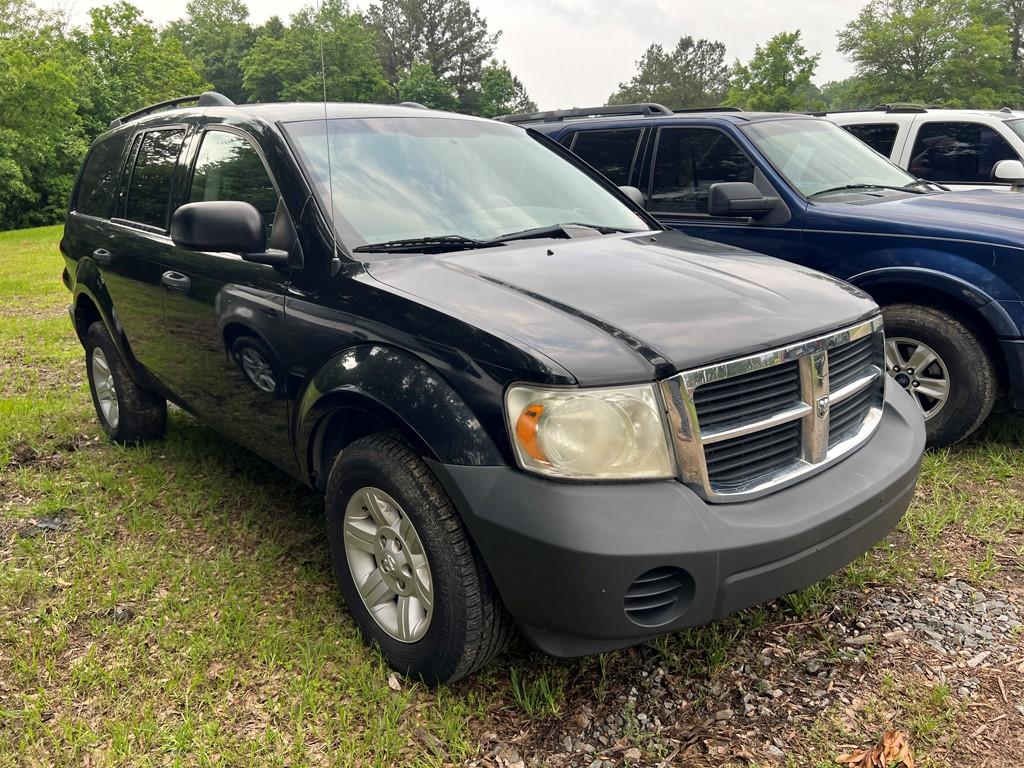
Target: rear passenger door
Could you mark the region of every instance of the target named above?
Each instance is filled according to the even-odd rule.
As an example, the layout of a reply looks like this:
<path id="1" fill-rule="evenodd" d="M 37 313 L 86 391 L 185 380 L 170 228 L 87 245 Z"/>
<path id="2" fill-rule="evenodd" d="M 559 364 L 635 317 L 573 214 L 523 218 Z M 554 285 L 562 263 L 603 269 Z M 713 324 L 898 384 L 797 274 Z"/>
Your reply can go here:
<path id="1" fill-rule="evenodd" d="M 111 296 L 117 320 L 135 357 L 156 378 L 166 383 L 176 362 L 167 346 L 162 313 L 161 263 L 173 246 L 168 235 L 168 224 L 172 192 L 178 181 L 178 159 L 187 131 L 183 125 L 141 131 L 133 137 L 121 177 L 110 228 L 110 238 L 102 253 L 95 252 L 107 289 Z"/>
<path id="2" fill-rule="evenodd" d="M 289 443 L 288 420 L 287 346 L 284 339 L 284 298 L 288 275 L 270 266 L 252 263 L 233 253 L 192 251 L 177 247 L 167 252 L 163 260 L 165 325 L 170 347 L 175 350 L 178 364 L 168 375 L 169 384 L 192 411 L 251 449 L 287 468 L 296 462 Z M 262 215 L 272 248 L 277 230 L 286 231 L 288 214 L 256 142 L 245 133 L 225 126 L 212 126 L 193 138 L 190 178 L 183 186 L 180 202 L 229 201 L 250 202 Z"/>
<path id="3" fill-rule="evenodd" d="M 573 152 L 602 173 L 617 186 L 638 185 L 639 167 L 646 130 L 641 127 L 606 130 L 583 130 L 573 133 L 567 146 Z"/>
<path id="4" fill-rule="evenodd" d="M 782 223 L 768 223 L 764 220 L 735 217 L 712 217 L 707 213 L 709 191 L 712 184 L 723 182 L 760 182 L 760 187 L 767 183 L 752 159 L 725 131 L 713 127 L 693 126 L 662 126 L 657 129 L 653 151 L 646 178 L 642 180 L 649 212 L 665 225 L 693 236 L 721 242 L 771 255 L 787 255 L 791 258 L 801 239 L 800 223 L 793 217 Z"/>

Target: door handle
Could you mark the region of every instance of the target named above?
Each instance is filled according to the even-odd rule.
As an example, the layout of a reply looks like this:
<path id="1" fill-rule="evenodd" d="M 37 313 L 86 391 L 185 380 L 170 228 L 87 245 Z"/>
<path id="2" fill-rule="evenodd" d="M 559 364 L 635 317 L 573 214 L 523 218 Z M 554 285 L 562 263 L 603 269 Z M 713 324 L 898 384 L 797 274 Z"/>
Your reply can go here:
<path id="1" fill-rule="evenodd" d="M 162 274 L 161 279 L 162 284 L 171 290 L 179 292 L 187 292 L 190 288 L 190 279 L 186 275 L 173 271 L 168 271 Z"/>
<path id="2" fill-rule="evenodd" d="M 92 255 L 94 259 L 99 265 L 106 266 L 111 265 L 114 258 L 114 255 L 108 250 L 104 248 L 98 248 L 93 251 Z"/>

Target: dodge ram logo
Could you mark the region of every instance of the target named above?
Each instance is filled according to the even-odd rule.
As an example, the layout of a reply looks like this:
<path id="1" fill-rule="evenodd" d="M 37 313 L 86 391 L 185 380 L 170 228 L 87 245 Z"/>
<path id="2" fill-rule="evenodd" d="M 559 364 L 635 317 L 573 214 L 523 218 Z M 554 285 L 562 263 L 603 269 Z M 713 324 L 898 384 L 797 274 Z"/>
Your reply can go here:
<path id="1" fill-rule="evenodd" d="M 829 410 L 829 404 L 830 402 L 828 394 L 817 399 L 816 410 L 818 418 L 825 418 Z"/>

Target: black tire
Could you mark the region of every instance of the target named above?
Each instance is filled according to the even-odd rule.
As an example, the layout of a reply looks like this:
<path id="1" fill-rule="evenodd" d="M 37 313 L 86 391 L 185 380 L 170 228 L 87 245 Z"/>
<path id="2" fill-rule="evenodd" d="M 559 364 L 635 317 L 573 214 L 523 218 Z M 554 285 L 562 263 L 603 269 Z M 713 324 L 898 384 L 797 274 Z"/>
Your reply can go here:
<path id="1" fill-rule="evenodd" d="M 922 343 L 935 352 L 948 375 L 948 395 L 943 405 L 926 419 L 927 441 L 929 447 L 941 447 L 955 443 L 967 437 L 981 425 L 990 413 L 998 393 L 998 376 L 990 355 L 984 343 L 968 324 L 945 311 L 927 306 L 911 304 L 893 304 L 883 308 L 886 338 L 890 345 L 897 339 L 907 339 Z M 889 372 L 912 393 L 919 392 L 905 373 L 901 379 L 891 366 Z M 914 394 L 915 400 L 923 410 L 928 407 L 929 398 Z"/>
<path id="2" fill-rule="evenodd" d="M 513 634 L 513 624 L 447 493 L 420 457 L 407 445 L 392 434 L 376 434 L 356 440 L 337 457 L 330 472 L 326 494 L 326 522 L 332 565 L 350 611 L 368 644 L 378 647 L 393 669 L 431 685 L 452 682 L 473 673 L 506 648 Z M 368 487 L 378 489 L 391 496 L 414 527 L 429 565 L 433 597 L 433 613 L 422 637 L 413 643 L 395 639 L 374 619 L 360 595 L 349 566 L 342 527 L 348 503 L 358 491 Z"/>
<path id="3" fill-rule="evenodd" d="M 84 341 L 87 374 L 93 403 L 101 426 L 111 440 L 122 445 L 132 445 L 158 439 L 165 435 L 167 422 L 167 405 L 165 399 L 136 383 L 129 372 L 103 322 L 94 322 L 87 330 Z M 94 369 L 94 359 L 98 349 L 110 372 L 117 408 L 116 417 L 107 417 L 101 404 Z"/>

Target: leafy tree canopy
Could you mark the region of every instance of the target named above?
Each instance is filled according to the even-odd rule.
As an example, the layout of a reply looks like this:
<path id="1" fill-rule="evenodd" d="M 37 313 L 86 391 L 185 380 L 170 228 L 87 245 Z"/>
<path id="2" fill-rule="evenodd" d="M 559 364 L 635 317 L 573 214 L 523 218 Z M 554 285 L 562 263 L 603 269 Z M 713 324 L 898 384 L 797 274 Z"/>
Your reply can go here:
<path id="1" fill-rule="evenodd" d="M 481 79 L 479 114 L 491 118 L 507 114 L 537 111 L 537 106 L 529 97 L 521 81 L 515 77 L 506 63 L 493 60 L 483 69 Z"/>
<path id="2" fill-rule="evenodd" d="M 752 110 L 775 111 L 809 111 L 825 108 L 819 90 L 811 83 L 821 54 L 809 54 L 800 39 L 801 33 L 797 31 L 780 33 L 771 38 L 763 45 L 756 46 L 754 54 L 748 63 L 742 64 L 737 60 L 733 68 L 726 104 Z"/>
<path id="3" fill-rule="evenodd" d="M 251 47 L 257 34 L 248 21 L 248 8 L 242 0 L 191 0 L 186 4 L 186 16 L 170 23 L 165 31 L 165 35 L 176 38 L 199 73 L 215 89 L 237 102 L 245 101 L 246 95 L 243 84 L 244 75 L 241 65 L 242 59 Z"/>
<path id="4" fill-rule="evenodd" d="M 720 105 L 727 94 L 729 83 L 729 69 L 725 62 L 725 45 L 719 42 L 685 36 L 680 38 L 673 50 L 667 51 L 659 44 L 652 44 L 637 63 L 637 72 L 628 82 L 620 83 L 617 91 L 611 95 L 607 104 L 624 104 L 642 102 L 657 102 L 673 107 L 702 107 Z"/>
<path id="5" fill-rule="evenodd" d="M 377 57 L 375 37 L 358 14 L 351 12 L 345 0 L 326 0 L 318 9 L 310 4 L 292 15 L 287 26 L 261 34 L 242 62 L 244 88 L 254 101 L 313 101 L 325 98 L 334 101 L 373 101 L 386 97 L 386 86 Z M 325 69 L 322 77 L 322 62 Z"/>
<path id="6" fill-rule="evenodd" d="M 406 99 L 399 86 L 416 61 L 428 64 L 432 72 L 454 92 L 460 110 L 472 112 L 479 112 L 480 87 L 485 63 L 491 58 L 501 33 L 489 33 L 486 21 L 466 0 L 383 0 L 367 7 L 367 19 L 378 39 L 378 49 L 384 76 L 397 98 Z"/>
<path id="7" fill-rule="evenodd" d="M 1005 16 L 999 12 L 1007 8 L 984 0 L 872 0 L 838 35 L 838 49 L 847 54 L 856 66 L 861 103 L 879 104 L 895 101 L 909 101 L 932 105 L 979 108 L 996 107 L 1020 100 L 1019 82 L 1014 84 L 1008 63 L 1011 57 L 1011 42 Z"/>

